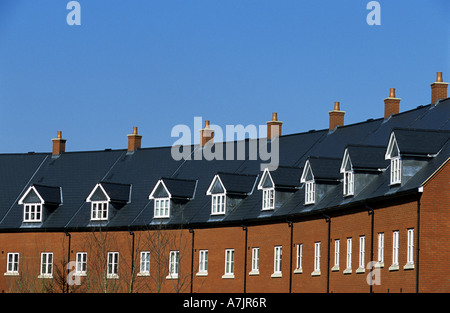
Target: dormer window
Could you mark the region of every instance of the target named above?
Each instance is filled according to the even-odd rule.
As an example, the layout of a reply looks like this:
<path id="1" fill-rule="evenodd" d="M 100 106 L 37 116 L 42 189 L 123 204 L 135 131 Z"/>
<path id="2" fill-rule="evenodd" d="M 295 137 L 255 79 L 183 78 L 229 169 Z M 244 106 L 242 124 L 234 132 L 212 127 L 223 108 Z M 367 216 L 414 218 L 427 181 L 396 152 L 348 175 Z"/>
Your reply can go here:
<path id="1" fill-rule="evenodd" d="M 23 221 L 26 222 L 41 222 L 42 220 L 42 204 L 40 203 L 27 203 L 25 204 L 24 205 L 24 214 Z"/>
<path id="2" fill-rule="evenodd" d="M 265 210 L 273 210 L 275 201 L 274 202 L 275 194 L 274 188 L 264 188 L 263 191 L 263 204 L 262 209 Z"/>
<path id="3" fill-rule="evenodd" d="M 266 168 L 258 185 L 258 189 L 263 191 L 262 192 L 262 210 L 274 210 L 275 206 L 275 186 L 269 170 Z"/>
<path id="4" fill-rule="evenodd" d="M 342 161 L 340 172 L 343 173 L 343 195 L 345 196 L 349 196 L 354 195 L 354 174 L 352 166 L 352 163 L 349 155 L 349 151 L 347 148 L 344 153 L 343 162 Z"/>
<path id="5" fill-rule="evenodd" d="M 385 160 L 390 159 L 391 162 L 390 167 L 390 184 L 392 185 L 401 183 L 402 174 L 401 171 L 402 164 L 401 163 L 400 153 L 396 138 L 394 132 L 392 132 L 390 138 L 388 145 L 387 152 L 386 150 Z"/>
<path id="6" fill-rule="evenodd" d="M 302 172 L 301 182 L 304 183 L 305 191 L 305 204 L 314 204 L 315 202 L 315 195 L 316 191 L 314 177 L 309 160 L 306 163 L 303 173 Z"/>
<path id="7" fill-rule="evenodd" d="M 23 222 L 30 223 L 38 223 L 43 222 L 46 214 L 49 214 L 55 209 L 62 203 L 62 195 L 60 187 L 53 187 L 41 185 L 34 185 L 29 187 L 23 195 L 18 202 L 19 205 L 23 205 Z"/>
<path id="8" fill-rule="evenodd" d="M 170 217 L 170 199 L 171 198 L 168 197 L 164 198 L 158 198 L 154 199 L 154 217 L 159 218 L 165 218 Z"/>
<path id="9" fill-rule="evenodd" d="M 391 158 L 391 164 L 390 183 L 393 184 L 400 184 L 401 182 L 401 160 L 399 156 Z"/>
<path id="10" fill-rule="evenodd" d="M 184 203 L 194 197 L 195 190 L 197 182 L 193 180 L 188 180 L 168 178 L 162 178 L 158 180 L 158 181 L 149 196 L 149 199 L 154 201 L 154 218 L 170 218 L 171 214 L 171 210 L 173 206 L 180 202 Z"/>
<path id="11" fill-rule="evenodd" d="M 225 210 L 226 200 L 225 193 L 221 193 L 219 194 L 212 194 L 211 213 L 212 215 L 221 214 L 225 214 Z"/>
<path id="12" fill-rule="evenodd" d="M 92 201 L 91 204 L 91 220 L 97 221 L 104 220 L 108 220 L 108 201 Z"/>
<path id="13" fill-rule="evenodd" d="M 206 194 L 211 196 L 211 215 L 223 215 L 238 206 L 243 198 L 252 193 L 253 189 L 256 184 L 257 175 L 249 175 L 233 173 L 217 173 L 214 177 L 206 193 Z"/>
<path id="14" fill-rule="evenodd" d="M 96 222 L 101 221 L 108 221 L 115 213 L 115 212 L 126 204 L 130 202 L 131 192 L 131 185 L 107 182 L 101 182 L 96 185 L 91 192 L 86 201 L 91 203 L 91 220 Z"/>
<path id="15" fill-rule="evenodd" d="M 315 202 L 315 182 L 312 180 L 305 182 L 305 204 L 314 204 Z"/>

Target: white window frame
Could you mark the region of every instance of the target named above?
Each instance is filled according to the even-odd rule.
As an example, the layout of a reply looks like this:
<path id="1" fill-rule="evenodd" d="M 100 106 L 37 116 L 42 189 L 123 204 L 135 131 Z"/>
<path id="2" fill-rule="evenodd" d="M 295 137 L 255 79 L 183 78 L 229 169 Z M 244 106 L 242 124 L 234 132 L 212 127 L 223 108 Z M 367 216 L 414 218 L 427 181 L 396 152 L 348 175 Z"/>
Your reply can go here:
<path id="1" fill-rule="evenodd" d="M 320 275 L 320 269 L 321 247 L 321 242 L 315 242 L 314 245 L 314 270 L 312 274 L 312 276 L 316 276 Z"/>
<path id="2" fill-rule="evenodd" d="M 295 273 L 302 273 L 303 254 L 303 244 L 297 244 L 297 249 L 296 268 L 294 272 Z"/>
<path id="3" fill-rule="evenodd" d="M 220 193 L 216 194 L 211 194 L 211 215 L 220 215 L 225 214 L 226 202 L 226 194 L 224 193 Z"/>
<path id="4" fill-rule="evenodd" d="M 177 250 L 173 250 L 175 251 L 170 251 L 169 256 L 169 273 L 167 277 L 165 278 L 170 279 L 178 279 L 179 271 L 179 251 Z"/>
<path id="5" fill-rule="evenodd" d="M 344 177 L 344 181 L 343 185 L 344 189 L 343 192 L 344 196 L 349 196 L 354 195 L 354 175 L 353 171 L 344 171 L 343 175 Z"/>
<path id="6" fill-rule="evenodd" d="M 99 221 L 108 220 L 109 202 L 110 201 L 91 201 L 91 220 L 94 221 Z"/>
<path id="7" fill-rule="evenodd" d="M 154 217 L 157 218 L 166 218 L 170 217 L 170 212 L 171 202 L 169 197 L 165 197 L 163 198 L 154 198 Z"/>
<path id="8" fill-rule="evenodd" d="M 208 250 L 200 250 L 199 253 L 199 269 L 198 274 L 201 275 L 207 275 L 208 271 Z"/>
<path id="9" fill-rule="evenodd" d="M 263 188 L 262 191 L 263 191 L 262 210 L 273 210 L 275 207 L 275 189 L 272 187 L 268 188 Z"/>
<path id="10" fill-rule="evenodd" d="M 118 277 L 119 263 L 119 252 L 108 252 L 107 257 L 107 278 L 117 279 L 119 276 Z"/>
<path id="11" fill-rule="evenodd" d="M 222 278 L 234 278 L 234 259 L 235 253 L 234 249 L 226 249 L 225 252 L 225 272 Z"/>
<path id="12" fill-rule="evenodd" d="M 23 220 L 25 222 L 41 222 L 42 220 L 42 216 L 43 212 L 42 207 L 42 203 L 24 203 Z"/>
<path id="13" fill-rule="evenodd" d="M 401 168 L 402 168 L 402 164 L 400 156 L 396 156 L 391 158 L 390 179 L 390 184 L 392 185 L 401 183 L 401 177 L 402 173 Z"/>
<path id="14" fill-rule="evenodd" d="M 248 274 L 253 275 L 258 275 L 259 273 L 259 247 L 255 247 L 253 248 L 252 249 L 252 268 L 250 273 Z"/>
<path id="15" fill-rule="evenodd" d="M 395 231 L 393 231 L 393 241 L 392 260 L 392 264 L 389 269 L 390 270 L 398 270 L 399 266 L 399 231 L 397 230 Z"/>
<path id="16" fill-rule="evenodd" d="M 282 271 L 282 267 L 281 269 L 282 263 L 282 246 L 275 246 L 274 249 L 274 271 L 271 277 L 281 277 Z"/>
<path id="17" fill-rule="evenodd" d="M 365 270 L 365 236 L 363 235 L 359 237 L 359 267 L 358 265 L 357 273 L 364 272 Z"/>
<path id="18" fill-rule="evenodd" d="M 78 275 L 86 275 L 87 271 L 87 252 L 77 252 L 76 255 L 76 263 L 75 274 Z"/>
<path id="19" fill-rule="evenodd" d="M 309 180 L 311 181 L 305 181 L 305 204 L 314 204 L 315 202 L 315 181 L 313 180 Z"/>
<path id="20" fill-rule="evenodd" d="M 344 274 L 347 274 L 352 272 L 352 238 L 350 237 L 348 238 L 347 239 L 346 264 L 346 269 L 344 270 Z"/>
<path id="21" fill-rule="evenodd" d="M 19 275 L 19 253 L 13 252 L 15 253 L 7 253 L 7 267 L 5 275 Z"/>
<path id="22" fill-rule="evenodd" d="M 332 271 L 339 271 L 339 267 L 340 253 L 340 239 L 335 239 L 334 252 L 334 265 L 332 269 Z"/>
<path id="23" fill-rule="evenodd" d="M 384 234 L 385 233 L 381 232 L 379 233 L 378 234 L 378 257 L 376 267 L 384 267 Z"/>
<path id="24" fill-rule="evenodd" d="M 140 254 L 140 270 L 139 274 L 142 276 L 146 276 L 150 275 L 150 251 L 141 251 Z"/>
<path id="25" fill-rule="evenodd" d="M 414 268 L 414 228 L 411 228 L 407 230 L 407 263 L 404 268 L 405 269 L 410 269 Z"/>
<path id="26" fill-rule="evenodd" d="M 38 278 L 52 278 L 53 264 L 53 253 L 51 252 L 42 252 L 41 255 L 40 274 Z"/>

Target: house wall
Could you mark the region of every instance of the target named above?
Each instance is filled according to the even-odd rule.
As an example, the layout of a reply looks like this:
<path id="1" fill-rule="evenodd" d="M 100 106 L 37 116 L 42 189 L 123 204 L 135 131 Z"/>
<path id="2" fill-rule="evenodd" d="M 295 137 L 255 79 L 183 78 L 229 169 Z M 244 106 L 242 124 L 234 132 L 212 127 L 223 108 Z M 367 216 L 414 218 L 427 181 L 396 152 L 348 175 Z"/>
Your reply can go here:
<path id="1" fill-rule="evenodd" d="M 419 243 L 420 247 L 419 266 L 419 292 L 450 292 L 450 269 L 446 264 L 450 257 L 450 196 L 448 191 L 450 183 L 450 166 L 448 160 L 437 172 L 431 179 L 424 184 L 423 194 L 420 200 L 421 204 L 420 209 L 420 234 Z"/>
<path id="2" fill-rule="evenodd" d="M 327 285 L 329 292 L 370 292 L 370 287 L 367 281 L 370 273 L 374 279 L 373 292 L 416 292 L 417 271 L 419 266 L 419 292 L 450 292 L 450 270 L 444 266 L 450 254 L 449 234 L 449 195 L 442 192 L 444 184 L 449 184 L 449 167 L 447 162 L 425 185 L 420 200 L 420 235 L 417 226 L 417 195 L 410 195 L 369 206 L 373 209 L 373 259 L 378 260 L 378 233 L 384 232 L 384 266 L 371 272 L 366 263 L 370 262 L 372 218 L 368 207 L 361 206 L 350 210 L 329 212 L 330 222 L 322 214 L 296 220 L 291 224 L 286 221 L 255 225 L 200 228 L 193 229 L 193 233 L 186 229 L 156 229 L 136 231 L 84 232 L 71 232 L 69 236 L 62 232 L 36 232 L 0 233 L 0 292 L 19 292 L 23 291 L 44 292 L 63 292 L 63 281 L 67 272 L 65 268 L 70 243 L 70 260 L 74 262 L 77 252 L 88 252 L 88 275 L 80 277 L 81 286 L 71 286 L 69 290 L 77 292 L 129 292 L 191 292 L 191 267 L 192 271 L 192 292 L 247 292 L 251 293 L 268 292 L 327 292 Z M 407 231 L 414 227 L 415 250 L 420 238 L 420 258 L 418 263 L 414 252 L 414 268 L 406 269 Z M 113 251 L 120 253 L 118 278 L 105 280 L 101 268 L 105 271 L 106 254 Z M 41 252 L 54 252 L 53 279 L 38 278 Z M 8 252 L 20 252 L 20 276 L 5 276 Z M 180 267 L 178 279 L 167 279 L 169 253 L 173 250 L 180 251 Z M 224 278 L 226 249 L 234 249 L 234 278 Z M 139 260 L 141 251 L 150 251 L 150 275 L 139 275 Z M 393 233 L 399 230 L 399 269 L 391 270 L 393 247 Z M 282 277 L 274 277 L 274 246 L 282 246 Z M 199 252 L 202 248 L 208 250 L 208 272 L 206 276 L 198 276 Z M 357 274 L 359 260 L 359 236 L 365 236 L 365 270 Z M 252 247 L 260 247 L 259 275 L 251 275 Z M 346 266 L 346 241 L 348 237 L 352 237 L 352 271 L 348 274 L 344 273 Z M 320 275 L 314 275 L 314 245 L 317 241 L 321 243 L 320 258 Z M 333 271 L 334 261 L 334 247 L 336 239 L 340 240 L 339 271 Z M 303 244 L 303 260 L 301 272 L 296 271 L 297 244 Z"/>

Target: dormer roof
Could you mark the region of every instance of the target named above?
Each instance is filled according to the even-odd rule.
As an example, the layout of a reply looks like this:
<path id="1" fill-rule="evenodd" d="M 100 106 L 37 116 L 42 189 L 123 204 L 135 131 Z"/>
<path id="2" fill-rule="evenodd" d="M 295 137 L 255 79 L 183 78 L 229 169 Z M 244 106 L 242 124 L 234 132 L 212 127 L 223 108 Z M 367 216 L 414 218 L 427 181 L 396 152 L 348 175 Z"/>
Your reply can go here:
<path id="1" fill-rule="evenodd" d="M 60 187 L 40 185 L 38 184 L 34 184 L 29 187 L 24 193 L 22 197 L 19 199 L 18 204 L 31 203 L 38 203 L 50 205 L 58 205 L 62 204 L 62 193 Z"/>
<path id="2" fill-rule="evenodd" d="M 256 183 L 257 175 L 251 175 L 231 173 L 218 172 L 214 177 L 206 193 L 208 196 L 214 193 L 223 192 L 228 194 L 245 195 L 251 194 L 254 188 Z M 222 189 L 222 191 L 219 190 Z"/>
<path id="3" fill-rule="evenodd" d="M 384 169 L 388 166 L 388 162 L 385 160 L 384 155 L 387 148 L 382 146 L 358 145 L 348 145 L 345 150 L 340 169 L 341 174 L 342 173 L 347 170 L 360 171 L 374 171 L 378 172 Z"/>
<path id="4" fill-rule="evenodd" d="M 341 159 L 336 158 L 320 157 L 309 157 L 305 164 L 302 174 L 301 179 L 301 183 L 312 179 L 317 182 L 337 182 L 341 177 L 340 171 Z"/>
<path id="5" fill-rule="evenodd" d="M 163 178 L 159 179 L 157 183 L 152 191 L 149 196 L 149 199 L 152 199 L 160 197 L 164 197 L 184 199 L 193 199 L 194 197 L 197 184 L 197 180 L 191 180 L 168 178 Z"/>
<path id="6" fill-rule="evenodd" d="M 97 201 L 109 201 L 113 202 L 126 203 L 130 202 L 131 192 L 131 185 L 127 184 L 107 182 L 100 182 L 95 186 L 87 198 L 86 202 Z"/>

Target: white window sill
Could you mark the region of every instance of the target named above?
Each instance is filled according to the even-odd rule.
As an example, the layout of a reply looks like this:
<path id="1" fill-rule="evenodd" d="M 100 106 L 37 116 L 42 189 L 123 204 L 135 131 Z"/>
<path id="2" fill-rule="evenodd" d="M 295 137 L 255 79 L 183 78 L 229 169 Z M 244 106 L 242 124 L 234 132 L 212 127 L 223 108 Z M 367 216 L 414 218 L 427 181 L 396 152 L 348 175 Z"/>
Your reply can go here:
<path id="1" fill-rule="evenodd" d="M 321 272 L 319 271 L 313 271 L 311 274 L 311 276 L 320 276 L 321 274 Z"/>
<path id="2" fill-rule="evenodd" d="M 336 265 L 332 267 L 331 270 L 332 272 L 336 272 L 340 270 L 340 267 L 337 265 Z"/>
<path id="3" fill-rule="evenodd" d="M 382 262 L 378 262 L 373 266 L 376 268 L 384 268 L 384 263 Z"/>
<path id="4" fill-rule="evenodd" d="M 4 276 L 20 276 L 19 272 L 6 272 L 5 271 Z"/>
<path id="5" fill-rule="evenodd" d="M 198 272 L 197 271 L 196 276 L 201 277 L 203 277 L 208 276 L 208 272 Z"/>
<path id="6" fill-rule="evenodd" d="M 83 277 L 87 276 L 87 273 L 85 272 L 76 272 L 75 271 L 74 276 Z"/>
<path id="7" fill-rule="evenodd" d="M 356 269 L 356 273 L 359 274 L 360 273 L 364 273 L 365 272 L 365 268 L 364 267 L 360 267 Z"/>
<path id="8" fill-rule="evenodd" d="M 43 279 L 51 279 L 53 278 L 52 274 L 41 274 L 43 275 L 39 275 L 38 278 Z"/>
<path id="9" fill-rule="evenodd" d="M 260 274 L 259 271 L 260 270 L 254 270 L 248 273 L 250 274 L 248 275 L 252 276 L 256 276 Z"/>
<path id="10" fill-rule="evenodd" d="M 402 268 L 405 270 L 409 270 L 414 269 L 414 264 L 409 263 L 407 264 Z"/>
<path id="11" fill-rule="evenodd" d="M 282 273 L 280 272 L 278 273 L 273 273 L 271 276 L 271 278 L 281 278 L 282 277 Z"/>
<path id="12" fill-rule="evenodd" d="M 398 271 L 399 269 L 398 263 L 397 265 L 392 265 L 389 267 L 389 271 Z"/>
<path id="13" fill-rule="evenodd" d="M 137 275 L 137 276 L 142 277 L 150 276 L 150 273 L 148 272 L 139 272 Z"/>
<path id="14" fill-rule="evenodd" d="M 234 279 L 235 278 L 234 274 L 226 274 L 222 276 L 222 279 Z"/>
<path id="15" fill-rule="evenodd" d="M 295 269 L 293 273 L 296 274 L 302 274 L 303 272 L 302 268 L 298 268 L 296 269 Z"/>
<path id="16" fill-rule="evenodd" d="M 352 273 L 352 269 L 350 268 L 346 268 L 343 272 L 343 274 L 351 274 Z"/>
<path id="17" fill-rule="evenodd" d="M 107 279 L 119 279 L 119 275 L 117 274 L 107 274 Z"/>
<path id="18" fill-rule="evenodd" d="M 174 279 L 174 280 L 178 279 L 178 274 L 170 274 L 167 276 L 166 277 L 167 280 L 171 280 Z"/>

